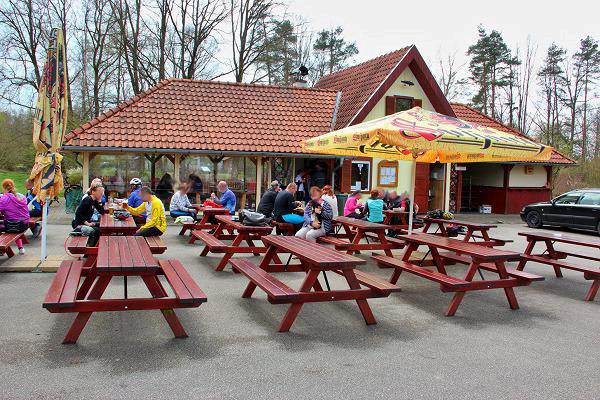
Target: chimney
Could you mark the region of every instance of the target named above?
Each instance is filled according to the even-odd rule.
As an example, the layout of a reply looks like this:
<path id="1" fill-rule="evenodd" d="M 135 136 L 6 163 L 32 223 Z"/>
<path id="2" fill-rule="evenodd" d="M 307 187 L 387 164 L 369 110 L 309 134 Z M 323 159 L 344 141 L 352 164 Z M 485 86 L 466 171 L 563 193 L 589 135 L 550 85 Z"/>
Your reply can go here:
<path id="1" fill-rule="evenodd" d="M 301 65 L 298 69 L 291 72 L 291 73 L 295 78 L 295 79 L 292 85 L 293 87 L 304 88 L 308 88 L 308 81 L 304 78 L 307 77 L 309 72 L 308 68 L 303 65 Z"/>

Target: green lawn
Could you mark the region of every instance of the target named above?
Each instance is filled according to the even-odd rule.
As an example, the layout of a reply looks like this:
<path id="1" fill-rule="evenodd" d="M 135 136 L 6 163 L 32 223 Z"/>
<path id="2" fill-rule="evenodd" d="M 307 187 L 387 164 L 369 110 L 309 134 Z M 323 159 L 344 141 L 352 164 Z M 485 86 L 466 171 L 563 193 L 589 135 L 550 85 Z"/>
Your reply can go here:
<path id="1" fill-rule="evenodd" d="M 25 194 L 26 192 L 25 185 L 25 181 L 28 179 L 29 173 L 25 172 L 21 172 L 3 171 L 0 170 L 0 183 L 5 179 L 10 178 L 15 182 L 15 186 L 18 193 Z"/>

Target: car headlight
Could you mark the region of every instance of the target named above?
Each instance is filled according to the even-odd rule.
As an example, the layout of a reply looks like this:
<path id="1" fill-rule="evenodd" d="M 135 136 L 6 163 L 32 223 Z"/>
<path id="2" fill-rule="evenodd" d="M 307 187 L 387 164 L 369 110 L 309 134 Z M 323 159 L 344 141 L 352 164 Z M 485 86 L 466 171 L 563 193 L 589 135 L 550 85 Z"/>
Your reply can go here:
<path id="1" fill-rule="evenodd" d="M 521 211 L 521 213 L 524 213 L 526 208 L 527 207 L 523 207 Z"/>

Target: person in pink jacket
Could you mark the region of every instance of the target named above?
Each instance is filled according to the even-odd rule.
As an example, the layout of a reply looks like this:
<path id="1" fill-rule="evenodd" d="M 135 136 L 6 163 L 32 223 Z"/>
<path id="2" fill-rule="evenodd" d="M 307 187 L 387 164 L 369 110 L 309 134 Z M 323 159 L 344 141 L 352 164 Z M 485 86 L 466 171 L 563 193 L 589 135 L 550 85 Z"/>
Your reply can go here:
<path id="1" fill-rule="evenodd" d="M 20 223 L 23 228 L 23 232 L 29 228 L 29 212 L 26 197 L 16 192 L 14 182 L 10 179 L 5 179 L 2 183 L 3 194 L 0 198 L 0 211 L 3 215 L 3 221 L 0 222 L 0 232 L 6 231 L 6 225 L 7 221 Z M 23 242 L 20 239 L 15 242 L 19 250 L 19 254 L 24 254 Z"/>
<path id="2" fill-rule="evenodd" d="M 358 219 L 362 218 L 362 212 L 363 204 L 358 202 L 362 196 L 361 191 L 358 190 L 351 193 L 347 200 L 345 204 L 344 211 L 344 216 L 354 218 L 358 218 Z"/>

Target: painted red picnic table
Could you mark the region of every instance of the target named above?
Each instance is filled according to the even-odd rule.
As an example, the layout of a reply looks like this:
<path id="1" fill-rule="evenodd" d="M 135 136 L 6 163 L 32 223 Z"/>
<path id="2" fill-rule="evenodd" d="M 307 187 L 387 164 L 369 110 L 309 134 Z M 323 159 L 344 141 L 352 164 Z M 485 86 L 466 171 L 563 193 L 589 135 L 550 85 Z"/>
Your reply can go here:
<path id="1" fill-rule="evenodd" d="M 337 250 L 344 250 L 349 254 L 357 253 L 363 250 L 383 250 L 387 256 L 392 256 L 391 250 L 399 248 L 399 244 L 388 240 L 385 235 L 386 231 L 390 226 L 371 222 L 365 220 L 339 216 L 333 219 L 334 222 L 340 224 L 345 232 L 321 237 L 317 240 L 321 243 L 333 244 Z M 364 239 L 368 243 L 360 243 Z M 369 237 L 375 241 L 369 242 Z"/>
<path id="2" fill-rule="evenodd" d="M 600 249 L 600 240 L 597 238 L 585 238 L 541 231 L 534 232 L 520 232 L 519 235 L 527 238 L 528 244 L 519 264 L 517 269 L 522 271 L 528 261 L 531 261 L 551 265 L 557 278 L 563 278 L 561 268 L 568 269 L 584 273 L 584 279 L 593 281 L 585 299 L 587 301 L 593 301 L 600 287 L 600 258 L 584 254 L 580 252 L 566 251 L 557 250 L 554 244 L 559 243 L 577 246 L 583 251 L 583 248 Z M 561 261 L 568 257 L 573 257 L 593 261 L 584 266 Z M 541 253 L 533 254 L 534 246 L 539 243 L 545 244 L 545 250 Z"/>
<path id="3" fill-rule="evenodd" d="M 87 254 L 87 261 L 63 261 L 56 274 L 42 306 L 52 312 L 62 313 L 73 312 L 78 313 L 62 343 L 75 343 L 87 323 L 93 312 L 144 310 L 159 309 L 176 337 L 188 337 L 173 309 L 196 307 L 207 300 L 204 294 L 178 260 L 157 260 L 153 257 L 150 246 L 145 238 L 132 236 L 100 236 L 97 248 L 91 248 Z M 139 276 L 153 297 L 147 298 L 128 298 L 126 289 L 123 298 L 101 299 L 112 278 L 118 276 Z M 164 275 L 176 296 L 170 297 L 159 279 L 159 275 Z"/>
<path id="4" fill-rule="evenodd" d="M 202 216 L 201 220 L 189 223 L 183 223 L 181 231 L 180 229 L 179 235 L 184 235 L 188 230 L 192 231 L 197 230 L 209 230 L 216 229 L 218 225 L 212 222 L 214 217 L 220 215 L 228 215 L 229 211 L 224 208 L 217 208 L 211 207 L 197 206 L 195 207 Z M 190 240 L 189 243 L 193 243 L 195 240 L 193 236 L 190 236 Z"/>
<path id="5" fill-rule="evenodd" d="M 520 308 L 512 287 L 529 285 L 533 281 L 539 281 L 544 279 L 543 277 L 516 270 L 505 266 L 506 261 L 520 260 L 520 255 L 516 252 L 498 249 L 431 234 L 415 233 L 411 234 L 398 237 L 408 244 L 401 260 L 385 256 L 379 256 L 373 257 L 381 267 L 395 268 L 390 280 L 391 283 L 396 284 L 403 270 L 439 283 L 442 292 L 456 292 L 447 311 L 446 316 L 453 316 L 467 291 L 503 288 L 511 309 Z M 432 256 L 437 272 L 425 267 L 417 261 L 411 260 L 411 256 L 420 246 L 427 246 Z M 448 261 L 461 263 L 469 265 L 467 272 L 463 278 L 458 278 L 448 274 L 445 267 L 449 265 Z M 499 279 L 490 280 L 472 281 L 478 270 L 484 270 L 498 274 Z M 448 252 L 439 252 L 443 250 Z"/>
<path id="6" fill-rule="evenodd" d="M 269 249 L 258 266 L 246 258 L 238 258 L 230 260 L 234 270 L 245 275 L 250 281 L 243 293 L 242 298 L 250 298 L 257 287 L 261 288 L 268 296 L 268 301 L 274 304 L 291 304 L 279 326 L 279 332 L 288 332 L 305 302 L 323 302 L 355 300 L 367 324 L 375 324 L 376 320 L 367 301 L 368 298 L 385 297 L 389 296 L 391 292 L 398 291 L 398 287 L 376 276 L 356 270 L 357 265 L 366 264 L 365 260 L 339 252 L 333 249 L 307 241 L 301 238 L 289 236 L 266 236 L 261 239 Z M 277 272 L 304 272 L 306 276 L 298 291 L 293 289 L 271 274 Z M 343 277 L 349 288 L 343 289 L 323 290 L 318 278 L 322 272 L 329 289 L 326 271 L 330 271 Z M 277 255 L 282 253 L 288 253 L 294 255 L 299 259 L 300 263 L 288 264 L 282 264 Z"/>
<path id="7" fill-rule="evenodd" d="M 384 218 L 383 224 L 389 226 L 393 230 L 399 230 L 408 229 L 408 217 L 409 213 L 405 211 L 391 210 L 383 210 Z M 400 224 L 395 224 L 393 223 L 396 218 L 400 220 Z"/>
<path id="8" fill-rule="evenodd" d="M 109 214 L 102 214 L 100 221 L 100 225 L 99 227 L 101 235 L 133 235 L 138 229 L 132 216 L 123 220 L 115 218 Z"/>
<path id="9" fill-rule="evenodd" d="M 242 253 L 258 255 L 266 252 L 266 248 L 261 241 L 258 245 L 253 242 L 271 234 L 273 229 L 271 225 L 265 226 L 253 226 L 245 225 L 227 215 L 218 215 L 215 217 L 219 224 L 213 234 L 199 229 L 192 232 L 192 236 L 204 243 L 204 248 L 200 255 L 205 257 L 209 252 L 216 253 L 222 253 L 223 257 L 215 269 L 217 271 L 222 271 L 225 267 L 233 255 Z M 226 244 L 223 240 L 231 240 L 230 245 Z M 241 245 L 244 241 L 248 246 Z"/>
<path id="10" fill-rule="evenodd" d="M 421 233 L 438 233 L 443 236 L 447 237 L 448 235 L 447 225 L 465 226 L 467 230 L 462 239 L 465 242 L 470 242 L 485 246 L 503 246 L 508 242 L 512 242 L 512 240 L 507 240 L 491 238 L 489 235 L 489 230 L 497 227 L 497 225 L 480 223 L 453 219 L 446 219 L 426 217 L 425 216 L 424 221 L 425 224 Z M 432 225 L 437 225 L 438 230 L 435 232 L 429 232 L 429 230 Z M 478 242 L 477 239 L 481 239 Z"/>

